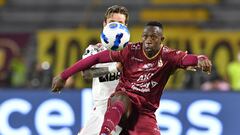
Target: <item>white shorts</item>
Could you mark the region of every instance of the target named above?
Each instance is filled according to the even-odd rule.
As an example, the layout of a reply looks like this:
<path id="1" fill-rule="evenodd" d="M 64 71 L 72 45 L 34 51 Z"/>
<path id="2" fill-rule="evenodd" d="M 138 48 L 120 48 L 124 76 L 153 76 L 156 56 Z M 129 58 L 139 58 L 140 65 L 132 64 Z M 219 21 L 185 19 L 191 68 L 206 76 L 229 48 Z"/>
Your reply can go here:
<path id="1" fill-rule="evenodd" d="M 94 103 L 95 104 L 93 109 L 89 115 L 90 115 L 89 119 L 87 120 L 86 124 L 81 130 L 78 134 L 79 135 L 99 135 L 103 121 L 104 121 L 104 115 L 107 109 L 107 101 L 99 101 Z M 111 132 L 112 135 L 119 135 L 122 129 L 122 128 L 118 126 L 114 129 L 116 130 Z"/>

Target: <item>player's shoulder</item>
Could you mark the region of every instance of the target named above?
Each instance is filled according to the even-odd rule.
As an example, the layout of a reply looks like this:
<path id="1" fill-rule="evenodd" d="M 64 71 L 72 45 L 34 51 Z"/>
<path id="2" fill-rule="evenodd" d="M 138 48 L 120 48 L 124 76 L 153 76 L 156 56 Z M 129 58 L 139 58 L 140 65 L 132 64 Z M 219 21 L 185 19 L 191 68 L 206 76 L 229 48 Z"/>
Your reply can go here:
<path id="1" fill-rule="evenodd" d="M 90 50 L 99 50 L 104 48 L 102 44 L 100 43 L 96 43 L 98 44 L 92 44 L 88 45 L 88 46 L 85 50 L 89 49 Z"/>
<path id="2" fill-rule="evenodd" d="M 163 45 L 161 53 L 163 59 L 166 58 L 176 55 L 177 50 L 169 47 L 165 45 Z"/>
<path id="3" fill-rule="evenodd" d="M 181 57 L 186 55 L 187 53 L 187 51 L 184 52 L 184 51 L 179 50 L 168 47 L 164 45 L 162 49 L 161 56 L 162 54 L 162 58 L 178 57 Z"/>
<path id="4" fill-rule="evenodd" d="M 96 43 L 98 44 L 91 44 L 86 48 L 84 53 L 83 56 L 83 57 L 87 57 L 88 56 L 93 55 L 101 51 L 105 50 L 105 49 L 102 45 L 101 43 Z"/>
<path id="5" fill-rule="evenodd" d="M 174 55 L 179 53 L 180 51 L 181 50 L 174 49 L 167 46 L 163 45 L 162 50 L 162 54 L 166 55 L 170 55 L 173 54 Z"/>
<path id="6" fill-rule="evenodd" d="M 163 53 L 170 53 L 174 51 L 176 50 L 168 47 L 169 46 L 163 45 L 162 50 Z"/>

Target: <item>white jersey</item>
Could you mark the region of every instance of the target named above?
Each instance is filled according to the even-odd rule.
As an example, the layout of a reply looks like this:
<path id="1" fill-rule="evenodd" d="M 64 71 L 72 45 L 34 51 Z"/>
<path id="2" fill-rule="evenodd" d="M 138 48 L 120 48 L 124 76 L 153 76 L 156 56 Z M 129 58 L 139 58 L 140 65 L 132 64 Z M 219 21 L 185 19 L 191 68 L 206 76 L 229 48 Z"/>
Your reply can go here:
<path id="1" fill-rule="evenodd" d="M 93 78 L 92 87 L 92 92 L 93 100 L 95 101 L 104 100 L 108 99 L 113 92 L 114 92 L 116 87 L 118 83 L 118 80 L 120 76 L 120 72 L 115 72 L 117 73 L 110 73 L 100 77 Z M 95 45 L 89 45 L 86 49 L 84 55 L 83 53 L 83 58 L 85 58 L 92 55 L 104 50 L 107 50 L 99 43 Z M 95 65 L 94 67 L 108 67 L 112 65 L 116 66 L 116 62 L 113 62 L 109 63 L 104 63 Z"/>
<path id="2" fill-rule="evenodd" d="M 99 77 L 93 78 L 92 88 L 93 104 L 93 109 L 90 114 L 90 118 L 88 119 L 86 124 L 78 135 L 98 135 L 101 129 L 101 126 L 104 120 L 104 115 L 107 109 L 107 103 L 108 99 L 113 92 L 114 92 L 117 85 L 120 74 L 119 72 L 115 73 L 110 73 L 101 77 Z M 89 45 L 86 49 L 84 55 L 83 53 L 83 58 L 90 56 L 106 49 L 99 43 L 100 44 L 93 45 Z M 116 62 L 110 62 L 112 63 L 108 63 L 98 64 L 93 67 L 107 67 L 112 65 L 116 66 Z M 119 135 L 122 129 L 121 127 L 117 126 L 114 131 L 111 132 L 112 135 Z"/>
<path id="3" fill-rule="evenodd" d="M 89 119 L 87 121 L 85 126 L 84 124 L 84 126 L 78 134 L 79 135 L 99 135 L 103 121 L 104 121 L 104 115 L 107 109 L 107 99 L 106 102 L 100 101 L 96 107 L 91 111 L 89 115 L 90 115 Z M 111 132 L 111 135 L 119 135 L 122 129 L 120 126 L 116 126 L 115 128 L 116 129 Z"/>

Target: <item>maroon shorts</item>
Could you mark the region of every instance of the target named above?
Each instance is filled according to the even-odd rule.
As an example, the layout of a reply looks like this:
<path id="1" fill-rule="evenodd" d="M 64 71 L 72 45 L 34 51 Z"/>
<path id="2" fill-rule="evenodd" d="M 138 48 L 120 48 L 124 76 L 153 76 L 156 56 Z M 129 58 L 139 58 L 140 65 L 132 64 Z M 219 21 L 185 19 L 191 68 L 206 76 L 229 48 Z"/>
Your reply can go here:
<path id="1" fill-rule="evenodd" d="M 133 125 L 133 129 L 129 129 L 128 131 L 129 135 L 160 135 L 160 131 L 157 125 L 156 119 L 148 116 L 148 115 L 143 114 L 139 114 L 139 116 L 134 126 Z"/>
<path id="2" fill-rule="evenodd" d="M 120 126 L 124 129 L 123 130 L 120 135 L 160 135 L 160 131 L 157 125 L 156 116 L 155 118 L 154 112 L 148 113 L 150 112 L 146 112 L 141 109 L 131 100 L 132 107 L 132 111 L 128 119 L 124 116 L 122 117 L 120 122 L 119 125 Z M 111 97 L 116 94 L 120 94 L 119 93 L 127 95 L 126 93 L 122 92 L 115 92 Z M 108 102 L 108 106 L 111 104 L 110 99 Z"/>

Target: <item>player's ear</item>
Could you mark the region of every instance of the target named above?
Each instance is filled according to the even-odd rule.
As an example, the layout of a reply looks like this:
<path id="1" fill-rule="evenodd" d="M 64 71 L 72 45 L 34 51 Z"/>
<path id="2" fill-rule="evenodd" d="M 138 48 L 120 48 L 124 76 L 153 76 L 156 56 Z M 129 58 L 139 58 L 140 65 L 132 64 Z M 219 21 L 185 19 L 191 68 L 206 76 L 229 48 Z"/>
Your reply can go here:
<path id="1" fill-rule="evenodd" d="M 162 36 L 161 39 L 161 41 L 164 41 L 165 37 Z"/>
<path id="2" fill-rule="evenodd" d="M 103 26 L 104 28 L 107 24 L 105 20 L 103 22 Z"/>

